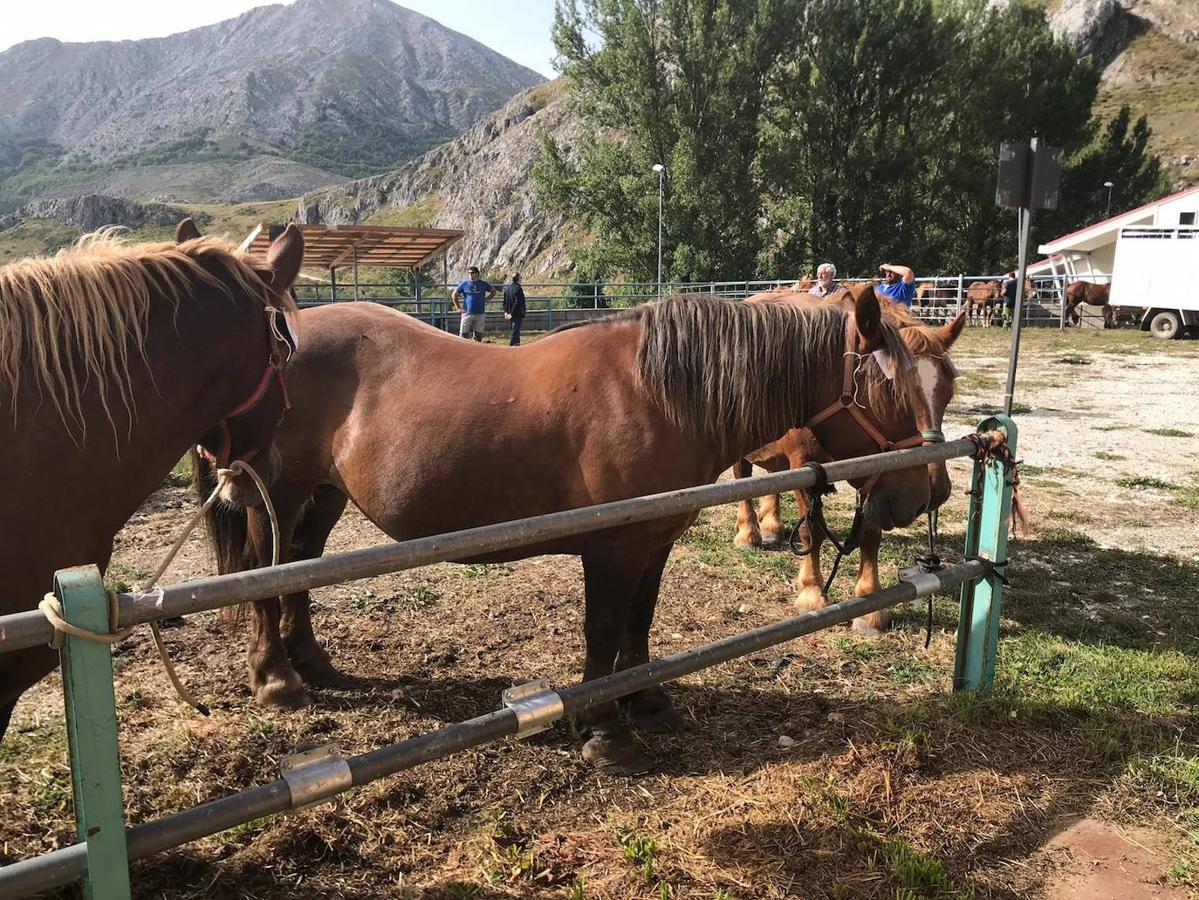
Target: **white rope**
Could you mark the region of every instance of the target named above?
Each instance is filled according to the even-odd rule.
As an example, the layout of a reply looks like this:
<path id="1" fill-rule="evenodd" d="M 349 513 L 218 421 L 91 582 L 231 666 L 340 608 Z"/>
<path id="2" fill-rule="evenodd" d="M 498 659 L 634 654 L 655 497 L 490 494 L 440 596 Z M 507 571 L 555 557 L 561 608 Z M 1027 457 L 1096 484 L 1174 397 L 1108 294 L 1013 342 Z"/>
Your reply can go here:
<path id="1" fill-rule="evenodd" d="M 215 503 L 226 483 L 240 472 L 250 477 L 259 491 L 271 523 L 272 541 L 271 566 L 278 564 L 280 552 L 280 534 L 277 516 L 266 485 L 254 469 L 241 460 L 235 460 L 227 469 L 217 469 L 217 485 L 185 526 L 152 575 L 142 583 L 141 591 L 146 592 L 153 590 L 195 528 Z M 56 630 L 50 646 L 57 649 L 61 647 L 63 634 L 107 644 L 114 644 L 128 636 L 134 628 L 119 629 L 119 611 L 114 593 L 108 592 L 110 633 L 106 634 L 91 631 L 69 623 L 64 619 L 61 604 L 53 593 L 47 593 L 37 607 Z M 203 715 L 209 715 L 209 709 L 197 700 L 181 682 L 171 660 L 157 622 L 149 622 L 150 627 L 160 658 L 177 695 Z"/>

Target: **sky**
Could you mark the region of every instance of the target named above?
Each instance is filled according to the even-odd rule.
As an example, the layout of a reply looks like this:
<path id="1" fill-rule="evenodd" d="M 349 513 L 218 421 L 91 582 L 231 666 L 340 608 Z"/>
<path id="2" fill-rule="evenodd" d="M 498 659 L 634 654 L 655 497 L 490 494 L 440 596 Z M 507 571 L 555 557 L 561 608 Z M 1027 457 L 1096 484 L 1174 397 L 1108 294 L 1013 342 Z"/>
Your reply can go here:
<path id="1" fill-rule="evenodd" d="M 47 36 L 70 42 L 158 37 L 232 18 L 252 8 L 268 4 L 258 0 L 206 0 L 196 3 L 149 0 L 37 0 L 3 0 L 4 11 L 0 14 L 0 51 L 26 40 Z M 401 5 L 428 16 L 495 49 L 506 56 L 552 79 L 555 74 L 551 65 L 553 50 L 550 35 L 555 0 L 403 0 Z"/>

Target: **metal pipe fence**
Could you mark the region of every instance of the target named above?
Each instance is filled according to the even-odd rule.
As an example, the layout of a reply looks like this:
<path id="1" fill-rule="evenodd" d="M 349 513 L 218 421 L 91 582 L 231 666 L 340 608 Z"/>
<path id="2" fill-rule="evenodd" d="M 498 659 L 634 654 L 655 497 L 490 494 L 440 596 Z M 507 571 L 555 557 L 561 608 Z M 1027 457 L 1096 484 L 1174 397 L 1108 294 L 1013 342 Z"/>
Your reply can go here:
<path id="1" fill-rule="evenodd" d="M 794 279 L 776 280 L 673 282 L 661 284 L 642 282 L 614 283 L 524 282 L 527 303 L 526 330 L 538 330 L 642 304 L 672 294 L 707 295 L 735 299 L 794 285 Z M 423 285 L 420 297 L 409 288 L 380 282 L 361 283 L 353 296 L 346 296 L 352 290 L 341 285 L 335 297 L 331 285 L 309 283 L 295 286 L 300 307 L 319 306 L 351 299 L 378 302 L 414 316 L 444 330 L 456 329 L 458 316 L 449 299 L 454 284 Z M 923 320 L 939 323 L 952 318 L 966 308 L 966 293 L 974 282 L 999 282 L 1003 275 L 960 275 L 916 278 L 919 295 L 912 306 L 912 313 Z M 1035 289 L 1027 299 L 1022 318 L 1025 325 L 1053 325 L 1059 322 L 1063 305 L 1063 279 L 1052 276 L 1030 277 Z M 1002 321 L 1002 299 L 995 300 L 992 316 L 978 315 L 977 324 L 994 324 Z M 490 312 L 487 324 L 492 330 L 504 326 L 501 312 Z M 864 279 L 840 279 L 845 284 L 861 283 Z"/>
<path id="2" fill-rule="evenodd" d="M 79 844 L 0 868 L 0 897 L 17 897 L 84 878 L 95 900 L 129 897 L 128 860 L 153 854 L 258 818 L 333 797 L 347 789 L 507 736 L 524 734 L 597 705 L 893 605 L 961 586 L 954 689 L 988 690 L 993 676 L 1003 578 L 996 570 L 1004 564 L 1012 482 L 1008 469 L 995 459 L 975 459 L 963 562 L 936 572 L 908 569 L 894 587 L 732 636 L 605 677 L 555 691 L 547 685 L 497 711 L 346 759 L 334 752 L 284 770 L 282 779 L 128 829 L 124 825 L 111 649 L 106 645 L 66 635 L 61 652 Z M 540 544 L 553 539 L 696 511 L 704 507 L 815 485 L 817 472 L 802 469 L 629 499 L 268 568 L 191 581 L 151 591 L 117 595 L 117 622 L 108 621 L 110 605 L 97 568 L 84 567 L 58 572 L 54 585 L 68 623 L 106 634 L 142 622 L 440 562 Z M 828 481 L 847 480 L 977 454 L 977 443 L 965 439 L 826 464 Z M 31 647 L 50 637 L 51 629 L 39 612 L 0 617 L 0 653 Z M 980 431 L 998 431 L 1015 454 L 1016 427 L 999 415 L 981 424 Z"/>

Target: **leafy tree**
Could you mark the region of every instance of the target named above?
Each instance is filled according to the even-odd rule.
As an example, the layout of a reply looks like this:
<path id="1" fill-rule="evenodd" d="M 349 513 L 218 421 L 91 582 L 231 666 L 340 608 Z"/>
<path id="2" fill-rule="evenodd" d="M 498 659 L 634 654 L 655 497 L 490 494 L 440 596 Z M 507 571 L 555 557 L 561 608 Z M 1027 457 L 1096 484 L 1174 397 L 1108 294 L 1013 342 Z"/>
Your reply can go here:
<path id="1" fill-rule="evenodd" d="M 769 75 L 790 33 L 796 0 L 559 0 L 553 34 L 559 66 L 573 88 L 585 131 L 576 159 L 568 159 L 548 140 L 535 173 L 544 199 L 569 211 L 595 235 L 585 259 L 591 270 L 653 280 L 657 264 L 658 178 L 651 166 L 665 164 L 666 280 L 700 280 L 753 269 L 758 251 L 760 208 L 755 169 L 760 143 L 759 128 Z"/>

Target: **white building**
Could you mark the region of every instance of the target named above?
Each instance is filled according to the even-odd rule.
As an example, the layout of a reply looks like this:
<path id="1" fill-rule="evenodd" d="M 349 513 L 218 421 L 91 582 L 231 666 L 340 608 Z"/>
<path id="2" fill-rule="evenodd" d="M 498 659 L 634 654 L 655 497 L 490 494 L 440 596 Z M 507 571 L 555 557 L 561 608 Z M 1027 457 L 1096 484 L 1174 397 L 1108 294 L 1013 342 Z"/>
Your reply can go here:
<path id="1" fill-rule="evenodd" d="M 1029 275 L 1065 275 L 1068 282 L 1079 278 L 1099 282 L 1110 281 L 1114 270 L 1117 242 L 1121 229 L 1129 227 L 1152 227 L 1161 228 L 1196 227 L 1199 223 L 1199 184 L 1161 199 L 1042 244 L 1037 250 L 1048 258 L 1028 266 Z"/>

